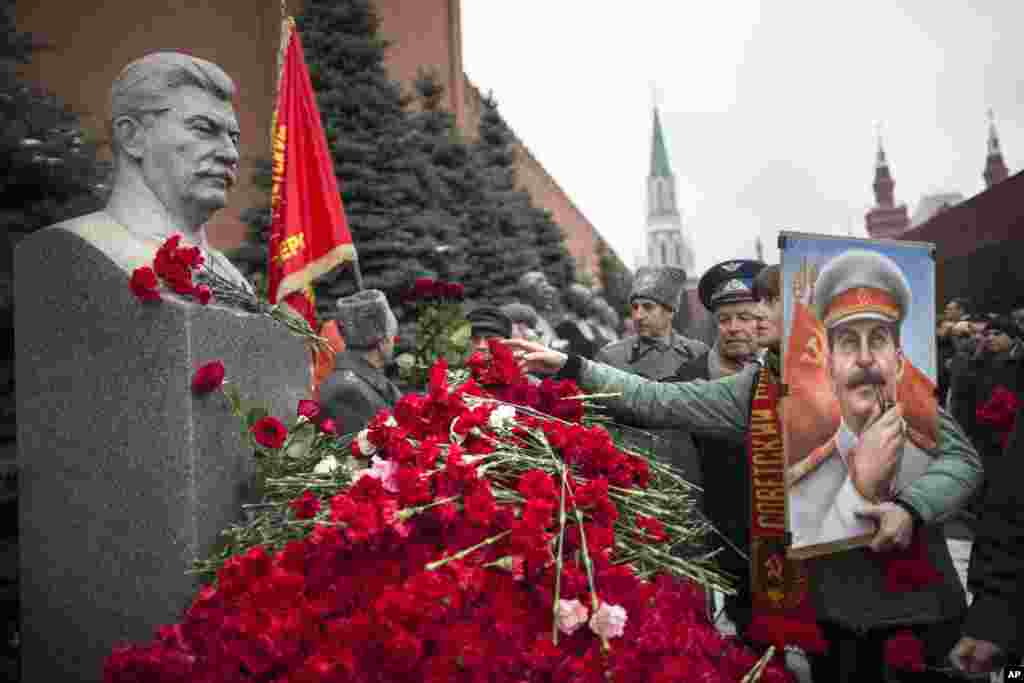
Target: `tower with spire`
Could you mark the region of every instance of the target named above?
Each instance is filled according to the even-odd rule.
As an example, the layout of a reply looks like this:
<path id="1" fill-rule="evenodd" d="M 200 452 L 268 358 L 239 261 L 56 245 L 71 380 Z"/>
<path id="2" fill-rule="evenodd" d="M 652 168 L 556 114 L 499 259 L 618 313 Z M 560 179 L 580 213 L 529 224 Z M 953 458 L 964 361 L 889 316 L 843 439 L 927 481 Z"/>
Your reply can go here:
<path id="1" fill-rule="evenodd" d="M 645 232 L 646 252 L 638 265 L 679 267 L 685 270 L 689 280 L 694 280 L 695 259 L 693 247 L 684 236 L 681 218 L 677 205 L 675 179 L 670 167 L 657 105 L 653 109 L 653 131 L 650 172 L 647 181 L 647 219 Z"/>
<path id="2" fill-rule="evenodd" d="M 1010 175 L 1002 155 L 999 138 L 995 125 L 993 112 L 990 108 L 988 112 L 989 126 L 986 161 L 983 173 L 986 189 L 1006 179 Z"/>
<path id="3" fill-rule="evenodd" d="M 894 183 L 885 153 L 880 132 L 879 131 L 873 187 L 876 204 L 866 214 L 866 229 L 869 236 L 873 238 L 893 238 L 906 231 L 910 224 L 906 204 L 896 204 L 894 198 Z"/>

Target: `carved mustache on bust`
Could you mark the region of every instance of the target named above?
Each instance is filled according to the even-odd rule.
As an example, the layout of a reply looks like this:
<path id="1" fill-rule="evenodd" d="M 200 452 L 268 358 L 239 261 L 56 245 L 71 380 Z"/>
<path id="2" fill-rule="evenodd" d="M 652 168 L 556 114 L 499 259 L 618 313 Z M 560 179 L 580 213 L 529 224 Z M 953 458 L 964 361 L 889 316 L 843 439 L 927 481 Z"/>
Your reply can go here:
<path id="1" fill-rule="evenodd" d="M 228 188 L 232 187 L 237 182 L 237 172 L 229 169 L 220 170 L 210 169 L 205 169 L 197 172 L 195 175 L 201 178 L 219 178 L 224 180 Z"/>

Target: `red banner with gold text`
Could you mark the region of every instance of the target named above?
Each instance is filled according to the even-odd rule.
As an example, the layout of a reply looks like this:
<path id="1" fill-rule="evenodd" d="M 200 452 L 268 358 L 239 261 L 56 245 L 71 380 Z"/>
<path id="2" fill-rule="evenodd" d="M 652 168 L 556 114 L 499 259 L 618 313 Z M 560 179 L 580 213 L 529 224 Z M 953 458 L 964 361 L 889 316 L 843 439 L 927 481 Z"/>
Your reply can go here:
<path id="1" fill-rule="evenodd" d="M 317 329 L 312 287 L 314 279 L 355 258 L 355 250 L 342 205 L 341 198 L 298 33 L 290 17 L 286 22 L 285 49 L 273 127 L 273 181 L 271 198 L 272 218 L 268 260 L 268 297 L 271 304 L 283 301 L 309 321 L 313 330 Z"/>

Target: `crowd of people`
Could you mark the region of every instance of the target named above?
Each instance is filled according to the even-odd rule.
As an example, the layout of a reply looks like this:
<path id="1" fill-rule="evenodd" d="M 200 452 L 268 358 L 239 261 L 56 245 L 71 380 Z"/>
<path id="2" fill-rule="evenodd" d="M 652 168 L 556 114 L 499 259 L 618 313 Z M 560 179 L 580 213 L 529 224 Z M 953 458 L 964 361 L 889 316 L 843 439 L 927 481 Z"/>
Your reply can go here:
<path id="1" fill-rule="evenodd" d="M 807 654 L 814 681 L 892 680 L 933 681 L 992 670 L 1019 655 L 1024 527 L 1020 496 L 1014 491 L 1024 439 L 1019 391 L 1024 390 L 1024 309 L 1009 316 L 979 313 L 963 298 L 948 303 L 937 327 L 939 431 L 923 475 L 892 499 L 880 496 L 856 512 L 876 528 L 870 545 L 806 561 L 819 636 L 827 646 Z M 750 405 L 759 381 L 779 382 L 782 321 L 781 269 L 754 260 L 731 260 L 709 269 L 700 280 L 698 295 L 719 327 L 712 347 L 678 333 L 671 323 L 682 302 L 686 273 L 673 267 L 638 270 L 630 297 L 632 332 L 621 336 L 623 326 L 601 297 L 577 284 L 560 297 L 539 271 L 522 276 L 520 302 L 498 306 L 479 302 L 469 310 L 473 352 L 486 353 L 490 337 L 508 340 L 534 378 L 553 373 L 576 380 L 586 391 L 619 393 L 622 398 L 605 400 L 605 407 L 639 444 L 703 488 L 699 509 L 715 527 L 719 566 L 735 579 L 736 594 L 727 596 L 723 608 L 741 636 L 756 646 L 751 578 L 751 474 L 747 463 Z M 339 302 L 338 323 L 349 332 L 335 371 L 321 384 L 321 401 L 327 414 L 355 430 L 379 409 L 393 405 L 400 392 L 385 376 L 398 326 L 380 292 L 363 292 Z M 828 323 L 830 372 L 839 373 L 844 351 L 833 343 L 875 345 L 880 329 L 894 361 L 900 354 L 901 293 L 891 291 L 896 307 L 891 319 L 843 318 L 838 295 L 821 304 L 820 313 Z M 859 451 L 877 451 L 876 470 L 911 446 L 900 404 L 880 415 L 871 402 L 858 417 L 853 399 L 845 401 L 843 421 Z M 934 584 L 904 593 L 885 592 L 882 566 L 871 555 L 909 546 L 919 535 L 938 575 Z M 910 629 L 924 642 L 927 670 L 895 672 L 884 661 L 885 640 L 901 629 Z M 960 519 L 975 537 L 969 575 L 970 608 L 945 540 L 949 519 Z M 853 352 L 850 373 L 886 372 L 886 351 Z M 854 477 L 858 467 L 844 455 Z"/>

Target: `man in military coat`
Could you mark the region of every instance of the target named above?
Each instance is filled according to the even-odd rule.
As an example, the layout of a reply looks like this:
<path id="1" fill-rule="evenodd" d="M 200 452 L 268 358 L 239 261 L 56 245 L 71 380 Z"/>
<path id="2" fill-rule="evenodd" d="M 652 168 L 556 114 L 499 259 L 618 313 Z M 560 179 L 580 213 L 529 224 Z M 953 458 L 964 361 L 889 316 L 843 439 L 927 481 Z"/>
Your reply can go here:
<path id="1" fill-rule="evenodd" d="M 320 387 L 320 400 L 323 414 L 336 420 L 340 432 L 350 433 L 363 429 L 379 410 L 392 408 L 401 396 L 400 390 L 386 377 L 384 369 L 393 357 L 398 325 L 384 294 L 378 290 L 366 290 L 338 300 L 338 321 L 347 349 L 336 356 L 334 372 L 326 378 Z"/>
<path id="2" fill-rule="evenodd" d="M 681 367 L 707 351 L 707 347 L 702 342 L 684 337 L 673 329 L 672 322 L 675 311 L 679 308 L 686 279 L 685 271 L 676 267 L 640 268 L 636 275 L 630 297 L 632 314 L 638 333 L 607 345 L 596 354 L 595 360 L 652 380 L 665 381 L 674 376 Z M 676 429 L 647 430 L 654 440 L 635 434 L 636 446 L 650 450 L 662 461 L 670 463 L 690 482 L 700 485 L 700 472 L 696 459 L 696 450 L 688 432 Z M 628 422 L 619 420 L 628 426 Z"/>
<path id="3" fill-rule="evenodd" d="M 722 546 L 723 550 L 717 559 L 719 566 L 735 578 L 736 595 L 727 596 L 724 602 L 726 613 L 740 634 L 745 634 L 752 618 L 749 564 L 746 554 L 750 546 L 750 482 L 747 445 L 744 439 L 704 436 L 694 439 L 698 453 L 694 466 L 699 468 L 706 495 L 702 499 L 702 509 L 721 536 L 708 539 L 712 546 Z M 754 280 L 765 266 L 762 262 L 750 260 L 730 260 L 712 267 L 703 275 L 698 285 L 699 298 L 718 326 L 717 338 L 713 347 L 682 367 L 670 381 L 714 380 L 735 374 L 754 358 L 757 347 L 759 322 L 764 314 L 754 292 Z"/>
<path id="4" fill-rule="evenodd" d="M 673 267 L 641 268 L 637 271 L 630 296 L 631 316 L 636 326 L 637 332 L 605 347 L 598 352 L 595 360 L 654 380 L 663 381 L 674 375 L 681 366 L 707 351 L 707 346 L 701 342 L 683 336 L 672 328 L 672 320 L 681 303 L 682 293 L 686 280 L 685 270 Z"/>

